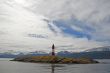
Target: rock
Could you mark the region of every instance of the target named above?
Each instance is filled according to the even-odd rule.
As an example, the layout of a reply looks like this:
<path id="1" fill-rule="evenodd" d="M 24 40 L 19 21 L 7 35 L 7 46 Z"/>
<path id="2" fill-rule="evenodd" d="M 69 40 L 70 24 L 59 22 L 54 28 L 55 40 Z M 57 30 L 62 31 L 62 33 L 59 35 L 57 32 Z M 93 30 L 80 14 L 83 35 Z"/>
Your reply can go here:
<path id="1" fill-rule="evenodd" d="M 17 61 L 28 62 L 41 63 L 52 63 L 65 64 L 86 64 L 95 63 L 99 63 L 99 62 L 92 59 L 86 58 L 67 58 L 55 56 L 33 56 L 31 57 L 19 57 L 14 59 L 13 61 Z"/>

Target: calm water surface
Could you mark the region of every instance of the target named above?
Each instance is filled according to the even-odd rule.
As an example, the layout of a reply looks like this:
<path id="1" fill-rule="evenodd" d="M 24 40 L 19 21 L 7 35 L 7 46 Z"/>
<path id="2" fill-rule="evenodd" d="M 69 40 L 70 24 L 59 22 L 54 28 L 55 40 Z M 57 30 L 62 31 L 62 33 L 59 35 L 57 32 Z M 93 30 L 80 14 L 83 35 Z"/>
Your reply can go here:
<path id="1" fill-rule="evenodd" d="M 102 63 L 96 64 L 47 64 L 33 63 L 26 63 L 22 62 L 8 61 L 11 59 L 6 59 L 0 58 L 0 73 L 110 73 L 110 59 L 106 60 L 98 60 Z"/>

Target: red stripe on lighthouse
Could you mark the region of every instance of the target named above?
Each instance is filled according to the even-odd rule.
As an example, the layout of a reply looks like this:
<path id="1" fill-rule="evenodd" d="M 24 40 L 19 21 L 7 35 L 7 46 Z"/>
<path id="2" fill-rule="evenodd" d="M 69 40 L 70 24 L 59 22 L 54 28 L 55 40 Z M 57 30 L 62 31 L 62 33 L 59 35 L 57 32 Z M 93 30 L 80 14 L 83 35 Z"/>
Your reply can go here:
<path id="1" fill-rule="evenodd" d="M 55 56 L 55 47 L 53 43 L 52 48 L 52 56 Z"/>

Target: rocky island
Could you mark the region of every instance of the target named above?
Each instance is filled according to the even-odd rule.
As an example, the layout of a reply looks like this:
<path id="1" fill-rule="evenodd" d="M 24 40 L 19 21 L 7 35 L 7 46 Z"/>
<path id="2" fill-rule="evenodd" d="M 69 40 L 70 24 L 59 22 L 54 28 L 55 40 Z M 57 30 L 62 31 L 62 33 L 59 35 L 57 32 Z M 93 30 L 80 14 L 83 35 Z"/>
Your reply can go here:
<path id="1" fill-rule="evenodd" d="M 60 64 L 88 64 L 93 63 L 97 63 L 99 62 L 92 59 L 86 58 L 74 58 L 60 57 L 55 55 L 55 47 L 53 43 L 52 48 L 52 50 L 51 55 L 45 56 L 24 56 L 13 59 L 12 61 L 16 61 L 27 62 L 42 63 L 54 63 L 57 64 L 55 63 Z"/>
<path id="2" fill-rule="evenodd" d="M 55 56 L 29 56 L 31 57 L 27 56 L 29 57 L 20 57 L 13 59 L 13 61 L 17 61 L 26 62 L 39 63 L 49 63 L 62 64 L 92 64 L 97 63 L 99 62 L 92 59 L 86 58 L 70 58 Z"/>

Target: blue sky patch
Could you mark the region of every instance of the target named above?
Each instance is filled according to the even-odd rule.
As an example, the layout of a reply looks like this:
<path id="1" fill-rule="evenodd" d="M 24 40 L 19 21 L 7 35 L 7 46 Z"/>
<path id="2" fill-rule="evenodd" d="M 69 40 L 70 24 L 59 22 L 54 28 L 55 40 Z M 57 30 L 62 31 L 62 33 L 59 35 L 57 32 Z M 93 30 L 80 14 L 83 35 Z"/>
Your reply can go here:
<path id="1" fill-rule="evenodd" d="M 78 38 L 84 38 L 85 37 L 90 40 L 91 39 L 91 35 L 84 32 L 85 31 L 80 31 L 74 30 L 71 26 L 67 25 L 64 21 L 54 21 L 54 24 L 58 27 L 66 34 L 68 34 L 74 36 Z M 89 29 L 88 27 L 87 29 Z"/>

